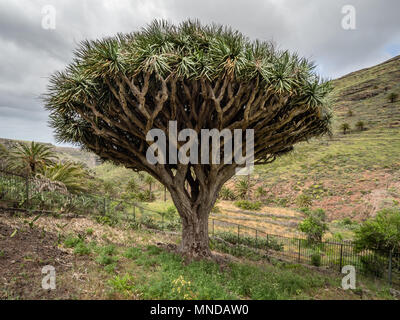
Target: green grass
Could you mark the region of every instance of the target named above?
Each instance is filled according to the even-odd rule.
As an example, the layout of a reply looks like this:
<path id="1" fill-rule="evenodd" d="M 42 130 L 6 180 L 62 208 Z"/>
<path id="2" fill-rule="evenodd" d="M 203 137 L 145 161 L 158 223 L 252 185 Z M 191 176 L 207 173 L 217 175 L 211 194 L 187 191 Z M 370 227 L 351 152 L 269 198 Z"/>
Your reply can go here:
<path id="1" fill-rule="evenodd" d="M 134 288 L 137 292 L 140 292 L 143 299 L 217 299 L 243 299 L 247 298 L 254 299 L 308 299 L 312 290 L 320 288 L 332 283 L 332 278 L 309 272 L 303 267 L 288 268 L 285 264 L 269 265 L 258 266 L 244 263 L 231 263 L 223 271 L 215 262 L 201 261 L 184 264 L 180 256 L 170 253 L 153 246 L 149 246 L 141 249 L 129 249 L 126 255 L 131 257 L 136 265 L 141 267 L 140 271 L 137 270 Z"/>

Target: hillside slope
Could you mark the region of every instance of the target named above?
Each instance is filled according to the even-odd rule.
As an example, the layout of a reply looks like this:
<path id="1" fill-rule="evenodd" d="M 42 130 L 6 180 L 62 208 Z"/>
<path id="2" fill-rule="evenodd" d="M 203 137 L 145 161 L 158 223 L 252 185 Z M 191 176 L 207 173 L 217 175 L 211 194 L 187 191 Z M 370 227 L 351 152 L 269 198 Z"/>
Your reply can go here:
<path id="1" fill-rule="evenodd" d="M 346 217 L 362 220 L 374 214 L 381 208 L 397 204 L 400 198 L 400 99 L 391 103 L 387 96 L 392 92 L 400 94 L 400 55 L 379 65 L 355 72 L 333 81 L 334 90 L 332 96 L 334 116 L 333 129 L 333 137 L 316 140 L 298 145 L 293 153 L 278 160 L 274 163 L 257 169 L 254 181 L 255 187 L 263 186 L 269 193 L 268 198 L 272 202 L 297 208 L 296 200 L 299 195 L 306 194 L 313 200 L 313 206 L 325 208 L 331 220 Z M 341 127 L 343 123 L 349 123 L 351 130 L 348 134 L 343 134 Z M 361 131 L 355 127 L 360 120 L 364 123 L 365 129 Z"/>

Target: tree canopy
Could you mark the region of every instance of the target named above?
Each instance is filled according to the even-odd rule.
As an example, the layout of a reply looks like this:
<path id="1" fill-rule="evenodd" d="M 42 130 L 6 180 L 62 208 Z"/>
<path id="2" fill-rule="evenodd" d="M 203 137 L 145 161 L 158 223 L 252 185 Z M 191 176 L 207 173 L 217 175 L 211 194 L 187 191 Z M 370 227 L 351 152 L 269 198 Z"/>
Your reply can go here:
<path id="1" fill-rule="evenodd" d="M 186 21 L 176 26 L 164 21 L 155 21 L 139 31 L 102 39 L 82 42 L 75 53 L 73 62 L 63 71 L 53 74 L 45 99 L 46 107 L 50 112 L 50 124 L 54 127 L 57 141 L 77 144 L 94 152 L 104 159 L 113 161 L 138 171 L 146 171 L 167 187 L 183 220 L 183 227 L 196 226 L 190 233 L 201 233 L 205 239 L 206 226 L 199 228 L 197 219 L 207 217 L 223 184 L 232 176 L 239 165 L 223 163 L 217 164 L 150 164 L 146 159 L 146 152 L 150 144 L 145 138 L 149 130 L 155 128 L 168 133 L 168 121 L 177 121 L 178 130 L 192 129 L 199 133 L 203 129 L 254 129 L 254 154 L 255 164 L 264 164 L 272 161 L 278 156 L 292 150 L 294 144 L 328 132 L 331 117 L 327 102 L 330 85 L 315 74 L 313 63 L 287 51 L 278 50 L 269 42 L 251 41 L 239 32 L 220 25 L 202 25 L 197 21 Z"/>

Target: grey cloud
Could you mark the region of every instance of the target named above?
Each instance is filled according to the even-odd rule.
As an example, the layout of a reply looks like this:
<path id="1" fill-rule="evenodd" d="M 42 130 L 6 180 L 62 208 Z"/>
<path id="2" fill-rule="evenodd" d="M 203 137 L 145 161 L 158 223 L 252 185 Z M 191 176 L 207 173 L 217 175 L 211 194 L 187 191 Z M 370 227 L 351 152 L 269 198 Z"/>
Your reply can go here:
<path id="1" fill-rule="evenodd" d="M 204 23 L 216 22 L 229 25 L 241 31 L 252 39 L 273 40 L 282 48 L 294 51 L 317 62 L 319 72 L 325 77 L 334 78 L 349 72 L 378 63 L 393 56 L 385 48 L 400 46 L 400 23 L 398 17 L 400 10 L 400 2 L 396 0 L 247 0 L 204 0 L 200 1 L 178 0 L 163 1 L 159 0 L 144 1 L 114 0 L 24 0 L 18 1 L 0 0 L 0 137 L 41 140 L 54 142 L 51 131 L 46 125 L 47 115 L 38 98 L 45 91 L 49 76 L 55 71 L 63 69 L 71 59 L 73 50 L 82 39 L 109 36 L 119 32 L 130 32 L 136 30 L 156 18 L 163 18 L 176 23 L 189 18 L 198 18 Z M 344 4 L 354 5 L 357 11 L 357 30 L 346 31 L 341 28 L 342 13 L 341 9 Z M 57 30 L 45 30 L 41 28 L 41 10 L 44 5 L 53 5 L 57 11 Z"/>

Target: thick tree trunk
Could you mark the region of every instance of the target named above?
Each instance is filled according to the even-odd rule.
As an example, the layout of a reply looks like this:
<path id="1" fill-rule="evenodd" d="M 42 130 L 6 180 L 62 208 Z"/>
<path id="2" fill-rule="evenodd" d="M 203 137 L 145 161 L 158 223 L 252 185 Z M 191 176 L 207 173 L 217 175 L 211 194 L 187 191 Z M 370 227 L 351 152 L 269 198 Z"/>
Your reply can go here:
<path id="1" fill-rule="evenodd" d="M 180 250 L 186 255 L 194 259 L 210 257 L 211 253 L 209 246 L 208 224 L 209 212 L 200 209 L 196 212 L 191 213 L 186 215 L 182 220 L 182 240 Z"/>
<path id="2" fill-rule="evenodd" d="M 213 190 L 202 191 L 200 196 L 201 201 L 192 202 L 187 196 L 184 190 L 171 189 L 170 191 L 171 195 L 182 221 L 182 241 L 180 247 L 181 253 L 190 258 L 195 259 L 199 259 L 211 257 L 211 252 L 209 248 L 208 221 L 211 210 L 215 203 L 218 193 Z"/>

